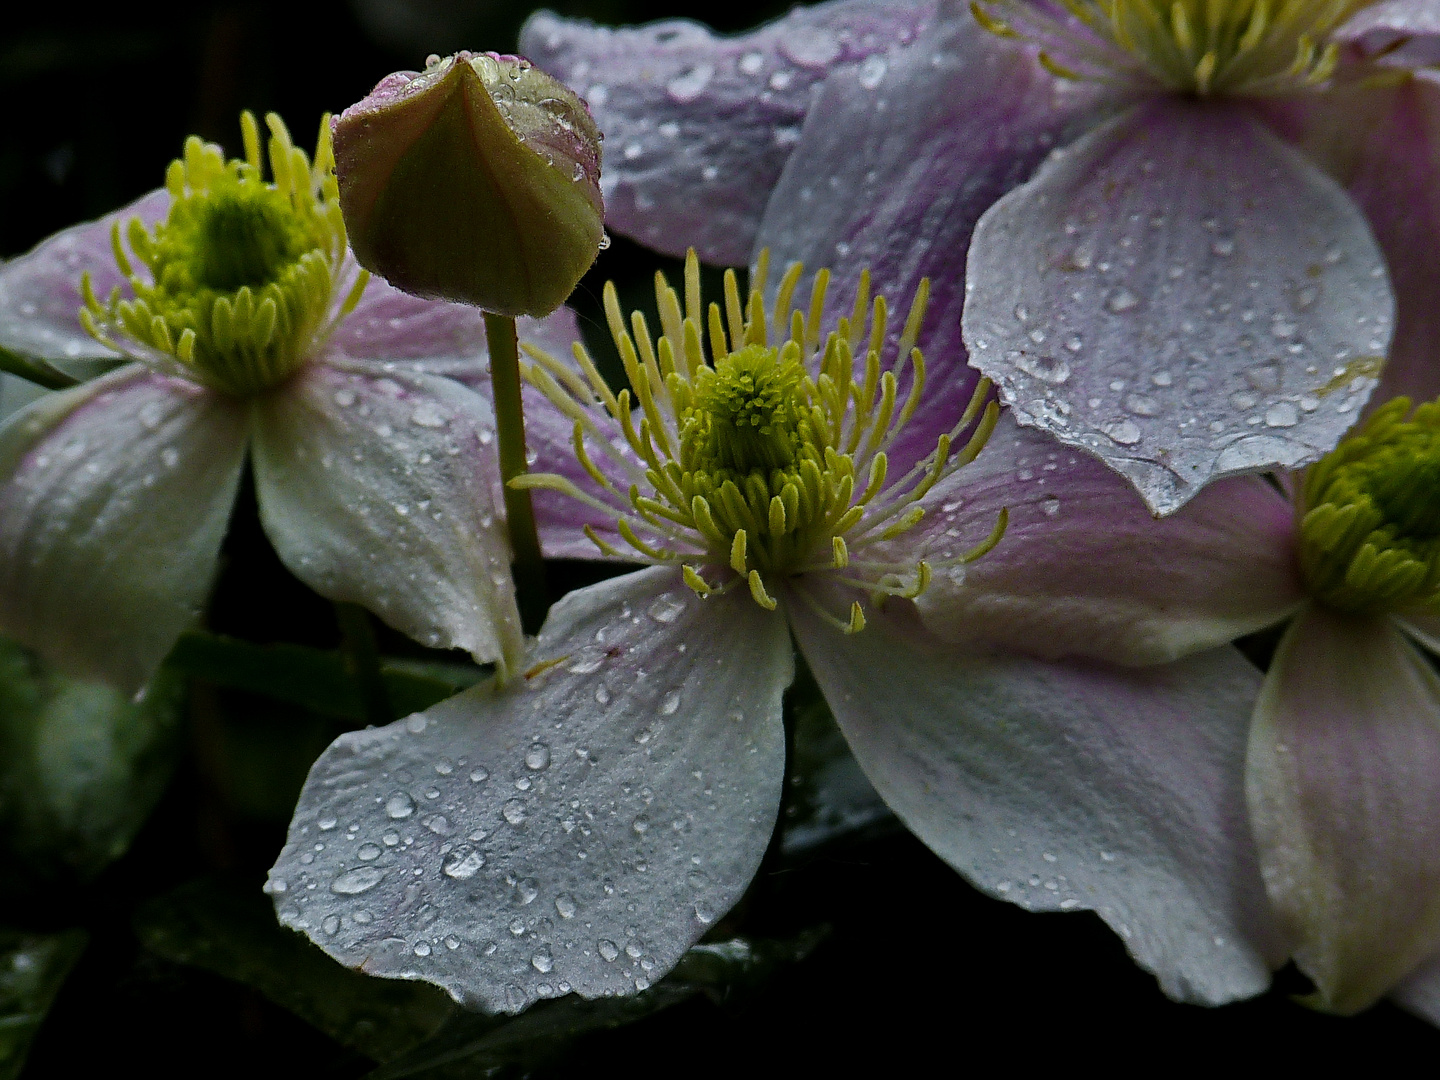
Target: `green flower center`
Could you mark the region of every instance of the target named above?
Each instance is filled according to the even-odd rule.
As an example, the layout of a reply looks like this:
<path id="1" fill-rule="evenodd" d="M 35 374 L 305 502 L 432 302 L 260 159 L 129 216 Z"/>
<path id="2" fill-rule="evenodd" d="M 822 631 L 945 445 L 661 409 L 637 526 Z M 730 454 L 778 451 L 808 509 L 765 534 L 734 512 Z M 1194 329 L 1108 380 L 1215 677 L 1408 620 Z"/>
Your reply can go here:
<path id="1" fill-rule="evenodd" d="M 1305 513 L 1301 521 L 1301 566 L 1308 589 L 1320 601 L 1339 610 L 1361 613 L 1385 612 L 1417 603 L 1433 603 L 1440 595 L 1440 402 L 1423 404 L 1410 415 L 1410 400 L 1398 397 L 1376 411 L 1359 431 L 1306 473 L 1303 492 Z"/>
<path id="2" fill-rule="evenodd" d="M 1201 94 L 1260 95 L 1289 93 L 1322 83 L 1332 75 L 1338 59 L 1338 45 L 1327 40 L 1332 31 L 1356 11 L 1375 0 L 1062 0 L 1068 17 L 1032 0 L 975 0 L 970 7 L 981 25 L 998 35 L 1019 38 L 1040 47 L 1039 63 L 1061 78 L 1111 83 L 1156 82 L 1170 90 Z"/>
<path id="3" fill-rule="evenodd" d="M 657 276 L 656 292 L 664 332 L 656 341 L 638 312 L 626 326 L 613 285 L 604 290 L 607 318 L 639 407 L 638 425 L 630 390 L 612 394 L 582 346 L 575 345 L 578 373 L 536 349 L 526 376 L 575 422 L 573 443 L 579 462 L 606 494 L 598 499 L 557 474 L 531 474 L 513 485 L 562 491 L 610 517 L 632 551 L 617 550 L 588 525 L 585 532 L 607 555 L 681 566 L 688 584 L 703 596 L 746 582 L 757 604 L 774 609 L 773 589 L 784 578 L 823 571 L 870 594 L 874 602 L 886 595 L 916 596 L 929 584 L 933 568 L 955 571 L 998 543 L 1006 522 L 1003 513 L 991 538 L 964 553 L 946 552 L 933 563 L 919 550 L 899 558 L 891 542 L 914 528 L 925 514 L 919 502 L 934 485 L 974 458 L 988 437 L 999 411 L 983 382 L 952 430 L 940 436 L 934 452 L 897 480 L 889 478 L 887 451 L 917 409 L 925 390 L 925 359 L 915 344 L 929 291 L 923 284 L 898 341 L 897 361 L 882 371 L 889 312 L 882 296 L 870 303 L 868 275 L 862 275 L 853 312 L 822 338 L 821 330 L 829 273 L 820 270 L 807 312 L 789 308 L 802 268 L 793 264 L 780 284 L 775 324 L 769 327 L 763 297 L 764 257 L 758 275 L 761 283 L 743 304 L 733 270 L 725 276 L 725 304 L 701 308 L 698 262 L 692 251 L 686 265 L 683 313 L 679 295 Z M 618 422 L 633 459 L 615 452 L 590 414 L 604 410 Z M 821 614 L 849 633 L 864 627 L 863 611 L 856 600 L 846 620 L 821 610 Z M 616 465 L 612 478 L 591 459 L 587 438 Z M 908 361 L 911 385 L 902 400 L 899 383 Z"/>
<path id="4" fill-rule="evenodd" d="M 95 296 L 88 275 L 81 281 L 85 304 L 79 316 L 93 336 L 118 351 L 165 364 L 200 383 L 236 396 L 263 392 L 290 377 L 358 300 L 368 275 L 358 271 L 338 311 L 334 302 L 349 266 L 330 149 L 328 120 L 322 124 L 314 165 L 294 144 L 279 117 L 268 115 L 271 181 L 265 181 L 259 131 L 251 113 L 241 118 L 246 158 L 226 161 L 220 149 L 192 137 L 167 172 L 166 185 L 172 200 L 167 217 L 148 231 L 138 218 L 115 226 L 112 238 L 116 261 L 130 288 L 129 298 L 117 290 L 103 301 Z"/>

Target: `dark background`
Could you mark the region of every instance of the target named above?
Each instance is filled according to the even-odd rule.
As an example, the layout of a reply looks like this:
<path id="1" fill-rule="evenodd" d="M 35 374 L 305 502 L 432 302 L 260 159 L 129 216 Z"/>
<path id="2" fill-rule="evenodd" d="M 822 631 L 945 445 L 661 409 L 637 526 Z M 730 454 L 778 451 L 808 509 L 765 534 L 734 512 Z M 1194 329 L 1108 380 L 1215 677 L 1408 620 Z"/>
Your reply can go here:
<path id="1" fill-rule="evenodd" d="M 1433 1053 L 1439 1042 L 1431 1028 L 1386 1004 L 1350 1021 L 1319 1016 L 1291 1003 L 1285 993 L 1304 986 L 1290 971 L 1264 999 L 1216 1011 L 1171 1004 L 1093 915 L 1033 916 L 980 896 L 907 834 L 899 831 L 814 856 L 794 869 L 761 872 L 756 933 L 786 934 L 824 920 L 834 931 L 810 959 L 720 1006 L 699 998 L 620 1030 L 585 1037 L 542 1075 L 766 1075 L 784 1070 L 1047 1074 L 1081 1061 L 1104 1068 L 1252 1062 L 1255 1051 L 1294 1066 L 1340 1063 L 1348 1051 Z M 67 4 L 8 6 L 0 36 L 0 255 L 15 256 L 55 229 L 109 211 L 160 183 L 164 167 L 190 132 L 236 147 L 238 110 L 278 111 L 306 146 L 322 111 L 345 108 L 390 70 L 421 67 L 427 52 L 512 47 L 528 4 L 356 1 L 348 3 L 193 3 L 178 17 L 172 5 L 137 5 L 81 16 Z M 257 707 L 243 740 L 271 786 L 257 794 L 227 780 L 235 727 L 207 727 L 201 707 L 186 764 L 130 855 L 87 890 L 60 890 L 0 920 L 92 926 L 92 945 L 49 1014 L 32 1053 L 26 1077 L 68 1077 L 137 1067 L 152 1076 L 363 1076 L 370 1063 L 238 984 L 146 954 L 126 928 L 137 901 L 199 874 L 221 872 L 259 883 L 279 843 L 300 776 L 265 760 L 266 740 L 321 749 L 334 733 Z M 242 503 L 211 622 L 216 628 L 254 640 L 335 641 L 331 615 L 280 569 Z M 575 304 L 591 318 L 604 277 L 638 282 L 657 265 L 647 253 L 619 239 L 582 284 Z M 564 13 L 616 23 L 677 15 L 665 0 L 576 0 L 551 5 Z M 735 0 L 683 11 L 735 31 L 783 12 L 788 3 Z"/>

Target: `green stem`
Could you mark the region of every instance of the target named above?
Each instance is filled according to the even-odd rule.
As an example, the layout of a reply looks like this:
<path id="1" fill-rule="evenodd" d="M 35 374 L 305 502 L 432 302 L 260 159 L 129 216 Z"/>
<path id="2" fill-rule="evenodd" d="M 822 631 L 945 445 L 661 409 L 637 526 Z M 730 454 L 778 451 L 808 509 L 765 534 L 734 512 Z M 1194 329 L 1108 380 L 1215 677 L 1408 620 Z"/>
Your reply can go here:
<path id="1" fill-rule="evenodd" d="M 350 673 L 355 680 L 363 703 L 366 722 L 377 725 L 385 725 L 395 719 L 386 686 L 381 671 L 377 641 L 368 611 L 357 604 L 335 601 L 334 606 L 342 637 L 342 653 Z"/>
<path id="2" fill-rule="evenodd" d="M 489 347 L 492 382 L 506 514 L 514 562 L 513 567 L 518 605 L 524 630 L 532 635 L 538 631 L 548 607 L 541 549 L 529 490 L 510 488 L 509 481 L 526 473 L 528 468 L 521 391 L 518 343 L 515 319 L 486 312 L 484 316 Z"/>

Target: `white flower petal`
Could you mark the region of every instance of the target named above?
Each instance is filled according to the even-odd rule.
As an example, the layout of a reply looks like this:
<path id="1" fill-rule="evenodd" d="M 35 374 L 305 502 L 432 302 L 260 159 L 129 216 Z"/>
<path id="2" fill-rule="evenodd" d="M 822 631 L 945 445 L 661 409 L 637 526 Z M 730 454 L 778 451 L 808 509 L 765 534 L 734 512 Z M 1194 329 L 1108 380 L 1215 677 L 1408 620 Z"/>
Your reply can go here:
<path id="1" fill-rule="evenodd" d="M 652 568 L 571 593 L 553 609 L 533 657 L 556 664 L 498 693 L 487 683 L 389 727 L 346 734 L 314 766 L 268 886 L 284 923 L 301 930 L 336 959 L 375 975 L 433 981 L 467 1005 L 515 1012 L 538 999 L 573 991 L 586 998 L 635 992 L 664 975 L 699 936 L 739 898 L 760 863 L 776 819 L 785 759 L 780 697 L 792 676 L 792 654 L 783 619 L 758 607 L 743 589 L 701 602 L 669 568 Z"/>
<path id="2" fill-rule="evenodd" d="M 1373 1004 L 1440 947 L 1440 676 L 1387 618 L 1348 618 L 1311 606 L 1295 620 L 1277 650 L 1256 708 L 1248 756 L 1247 791 L 1266 884 L 1277 911 L 1296 935 L 1295 961 L 1317 983 L 1319 1003 L 1333 1011 L 1352 1014 Z"/>
<path id="3" fill-rule="evenodd" d="M 37 651 L 65 674 L 105 681 L 132 693 L 146 683 L 181 632 L 195 617 L 207 594 L 240 477 L 246 441 L 245 407 L 194 385 L 129 366 L 97 380 L 45 396 L 14 415 L 0 429 L 0 630 Z"/>
<path id="4" fill-rule="evenodd" d="M 1081 662 L 1049 663 L 1007 654 L 983 656 L 940 645 L 925 634 L 911 608 L 896 603 L 853 636 L 840 635 L 796 604 L 793 619 L 797 640 L 856 756 L 876 789 L 914 833 L 983 892 L 1035 911 L 1094 910 L 1121 936 L 1136 962 L 1156 975 L 1168 996 L 1213 1005 L 1260 993 L 1269 983 L 1268 961 L 1279 957 L 1246 823 L 1242 777 L 1247 717 L 1261 676 L 1232 649 L 1221 649 L 1150 669 L 1122 669 Z"/>
<path id="5" fill-rule="evenodd" d="M 434 648 L 464 648 L 482 662 L 518 656 L 521 640 L 511 577 L 492 428 L 487 402 L 458 383 L 435 375 L 399 369 L 384 375 L 369 367 L 336 364 L 313 364 L 256 406 L 255 475 L 262 523 L 282 560 L 302 580 L 326 597 L 363 604 L 397 629 Z"/>
<path id="6" fill-rule="evenodd" d="M 1394 302 L 1381 253 L 1360 210 L 1334 181 L 1268 131 L 1242 106 L 1166 96 L 1135 107 L 1054 155 L 1029 182 L 996 203 L 977 224 L 969 257 L 963 333 L 974 364 L 995 380 L 1020 421 L 1094 453 L 1130 480 L 1156 513 L 1172 513 L 1214 478 L 1313 462 L 1334 446 L 1370 396 L 1394 328 Z"/>

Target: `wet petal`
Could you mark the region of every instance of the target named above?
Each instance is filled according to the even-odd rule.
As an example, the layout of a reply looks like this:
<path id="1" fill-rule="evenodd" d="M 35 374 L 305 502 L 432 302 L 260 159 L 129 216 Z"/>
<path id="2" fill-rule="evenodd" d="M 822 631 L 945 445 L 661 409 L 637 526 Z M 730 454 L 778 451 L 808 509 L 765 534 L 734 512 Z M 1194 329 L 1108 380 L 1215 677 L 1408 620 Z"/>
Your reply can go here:
<path id="1" fill-rule="evenodd" d="M 1420 67 L 1433 65 L 1440 61 L 1440 4 L 1433 0 L 1383 0 L 1358 11 L 1332 35 L 1333 39 L 1357 46 L 1362 54 L 1388 66 Z"/>
<path id="2" fill-rule="evenodd" d="M 978 224 L 970 254 L 964 332 L 975 364 L 998 383 L 1022 424 L 1040 427 L 1069 444 L 1089 449 L 1132 481 L 1154 511 L 1171 514 L 1214 478 L 1312 462 L 1332 448 L 1365 403 L 1390 337 L 1394 309 L 1381 255 L 1359 210 L 1336 184 L 1264 129 L 1242 106 L 1165 97 L 1130 110 L 1050 159 L 1033 180 L 996 204 Z"/>
<path id="3" fill-rule="evenodd" d="M 1094 910 L 1121 936 L 1135 961 L 1156 975 L 1168 996 L 1213 1005 L 1259 993 L 1269 984 L 1267 960 L 1277 958 L 1265 898 L 1246 824 L 1242 775 L 1247 719 L 1261 676 L 1232 649 L 1221 649 L 1157 668 L 1125 670 L 1084 663 L 1046 663 L 1008 654 L 981 656 L 938 645 L 898 603 L 852 637 L 838 634 L 797 605 L 793 618 L 798 642 L 859 762 L 882 796 L 915 834 L 982 891 L 1034 911 Z"/>
<path id="4" fill-rule="evenodd" d="M 532 16 L 521 33 L 520 50 L 545 70 L 569 83 L 587 102 L 606 139 L 602 181 L 609 227 L 666 253 L 680 256 L 693 245 L 703 260 L 737 266 L 747 261 L 766 200 L 799 138 L 814 87 L 835 70 L 881 56 L 894 45 L 909 43 L 935 16 L 936 0 L 852 0 L 799 9 L 746 35 L 721 38 L 699 23 L 673 19 L 635 28 L 608 29 L 542 12 Z"/>
<path id="5" fill-rule="evenodd" d="M 326 344 L 326 355 L 384 365 L 397 365 L 454 378 L 490 396 L 488 388 L 489 355 L 482 312 L 472 306 L 425 299 L 397 290 L 382 280 L 372 277 L 356 309 L 344 320 Z M 541 320 L 522 316 L 516 320 L 520 341 L 568 357 L 571 342 L 580 338 L 574 310 L 562 307 Z"/>
<path id="6" fill-rule="evenodd" d="M 501 502 L 497 458 L 491 446 L 492 419 L 485 400 L 452 380 L 398 368 L 387 374 L 338 363 L 313 365 L 257 406 L 254 464 L 262 523 L 282 560 L 302 580 L 328 598 L 360 603 L 403 632 L 433 648 L 463 648 L 482 662 L 518 656 L 520 641 Z"/>
<path id="7" fill-rule="evenodd" d="M 978 459 L 927 496 L 928 515 L 919 527 L 898 542 L 923 545 L 933 561 L 960 554 L 987 539 L 1001 510 L 1008 508 L 1009 524 L 1000 545 L 953 577 L 940 572 L 917 603 L 927 627 L 950 641 L 992 642 L 1045 658 L 1078 654 L 1128 664 L 1156 663 L 1217 646 L 1280 621 L 1304 600 L 1294 558 L 1294 512 L 1288 500 L 1260 477 L 1237 477 L 1216 482 L 1171 517 L 1155 520 L 1129 484 L 1090 455 L 1015 424 L 1007 411 Z"/>
<path id="8" fill-rule="evenodd" d="M 195 619 L 208 592 L 240 476 L 246 440 L 245 407 L 196 386 L 128 366 L 93 382 L 47 395 L 11 417 L 0 431 L 0 631 L 34 649 L 64 674 L 107 682 L 132 693 L 146 683 L 182 631 Z"/>
<path id="9" fill-rule="evenodd" d="M 929 366 L 929 390 L 913 423 L 890 456 L 904 465 L 934 449 L 936 435 L 951 428 L 975 382 L 959 334 L 966 252 L 976 220 L 998 197 L 1026 179 L 1068 126 L 1095 105 L 1094 90 L 1054 80 L 1025 52 L 980 29 L 967 10 L 959 20 L 939 23 L 908 49 L 893 49 L 878 63 L 834 74 L 819 92 L 800 141 L 767 207 L 757 244 L 770 247 L 772 267 L 782 268 L 797 259 L 812 269 L 832 268 L 831 311 L 850 310 L 861 270 L 871 269 L 873 292 L 885 295 L 894 310 L 892 344 L 922 277 L 930 277 L 933 291 L 920 343 Z"/>
<path id="10" fill-rule="evenodd" d="M 1310 607 L 1293 623 L 1276 652 L 1255 712 L 1247 765 L 1247 791 L 1266 884 L 1280 918 L 1287 922 L 1298 943 L 1293 958 L 1317 986 L 1318 1005 L 1347 1015 L 1372 1005 L 1440 946 L 1440 677 L 1387 619 L 1348 618 Z"/>
<path id="11" fill-rule="evenodd" d="M 1440 85 L 1424 79 L 1409 79 L 1390 87 L 1363 86 L 1339 89 L 1323 95 L 1303 95 L 1271 109 L 1272 121 L 1339 180 L 1365 213 L 1384 252 L 1397 300 L 1396 328 L 1381 384 L 1371 399 L 1378 403 L 1402 393 L 1420 401 L 1440 397 L 1440 312 L 1434 300 L 1440 293 L 1440 264 L 1434 255 L 1440 247 Z"/>
<path id="12" fill-rule="evenodd" d="M 516 1011 L 539 998 L 574 992 L 586 998 L 634 992 L 659 979 L 740 896 L 758 866 L 776 819 L 784 762 L 781 693 L 792 677 L 791 651 L 783 620 L 761 609 L 742 590 L 701 602 L 665 567 L 616 578 L 570 594 L 553 609 L 539 642 L 534 676 L 502 692 L 482 685 L 395 725 L 341 736 L 313 767 L 269 886 L 283 923 L 304 931 L 334 958 L 377 976 L 423 979 L 438 984 L 464 1003 L 496 1011 Z"/>
<path id="13" fill-rule="evenodd" d="M 65 230 L 46 239 L 32 251 L 0 265 L 0 347 L 29 357 L 57 362 L 57 366 L 78 375 L 89 374 L 93 367 L 83 364 L 88 360 L 113 361 L 117 356 L 90 336 L 81 325 L 76 314 L 82 305 L 80 286 L 82 274 L 89 270 L 96 294 L 102 298 L 123 281 L 116 264 L 111 243 L 111 224 L 138 214 L 148 226 L 163 217 L 169 206 L 169 194 L 159 189 L 107 216 Z"/>
<path id="14" fill-rule="evenodd" d="M 1390 996 L 1398 1005 L 1440 1027 L 1440 956 L 1436 956 L 1419 968 L 1403 982 Z"/>

